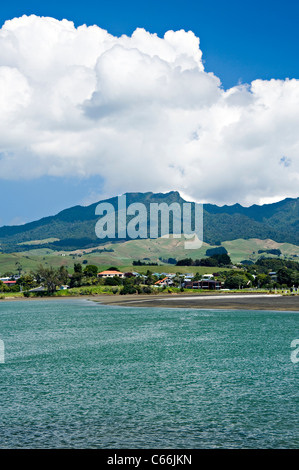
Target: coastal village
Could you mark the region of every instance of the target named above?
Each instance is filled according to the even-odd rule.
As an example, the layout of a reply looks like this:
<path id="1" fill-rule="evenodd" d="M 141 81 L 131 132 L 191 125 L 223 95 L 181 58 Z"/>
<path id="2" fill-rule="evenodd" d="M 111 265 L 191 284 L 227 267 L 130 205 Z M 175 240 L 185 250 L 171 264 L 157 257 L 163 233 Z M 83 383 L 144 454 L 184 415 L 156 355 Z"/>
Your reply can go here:
<path id="1" fill-rule="evenodd" d="M 216 280 L 213 274 L 206 274 L 202 275 L 200 280 L 194 280 L 195 276 L 193 273 L 187 273 L 179 275 L 175 273 L 158 273 L 154 272 L 151 276 L 153 279 L 157 278 L 158 280 L 154 281 L 152 285 L 154 288 L 177 287 L 177 286 L 188 289 L 220 290 L 222 286 L 221 282 Z M 142 282 L 146 283 L 148 276 L 135 271 L 123 273 L 114 269 L 99 272 L 96 277 L 105 281 L 107 279 L 113 280 L 114 279 L 137 279 Z M 22 291 L 22 277 L 19 275 L 0 277 L 0 281 L 5 288 L 14 288 L 18 286 L 20 287 L 20 291 Z M 41 292 L 45 290 L 44 285 L 39 286 L 29 290 L 29 292 Z M 60 285 L 57 290 L 65 290 L 70 289 L 70 285 Z M 1 291 L 1 283 L 0 285 L 0 293 Z"/>
<path id="2" fill-rule="evenodd" d="M 252 266 L 232 265 L 221 266 L 220 271 L 208 272 L 184 272 L 156 272 L 149 269 L 156 267 L 148 265 L 146 272 L 140 272 L 136 270 L 122 271 L 116 267 L 111 267 L 101 271 L 94 265 L 83 265 L 79 263 L 74 264 L 73 272 L 69 272 L 64 266 L 57 268 L 52 267 L 44 268 L 40 267 L 36 272 L 3 273 L 0 278 L 0 299 L 14 295 L 28 297 L 33 296 L 60 295 L 135 294 L 174 293 L 187 291 L 206 292 L 252 291 L 265 290 L 272 291 L 283 290 L 297 294 L 299 283 L 298 263 L 286 262 L 272 258 L 267 258 L 256 265 Z M 281 266 L 277 271 L 272 270 L 275 265 Z"/>
<path id="3" fill-rule="evenodd" d="M 191 289 L 200 289 L 217 290 L 221 289 L 221 282 L 214 279 L 214 274 L 205 274 L 201 276 L 201 280 L 194 281 L 194 277 L 195 277 L 193 273 L 186 273 L 179 276 L 179 282 L 181 287 Z M 177 278 L 177 274 L 173 273 L 158 273 L 154 272 L 152 276 L 160 278 L 155 282 L 154 282 L 153 286 L 158 287 L 171 287 L 176 285 L 175 279 Z M 124 273 L 117 271 L 113 270 L 109 271 L 109 270 L 98 273 L 98 278 L 111 278 L 115 276 L 119 278 L 133 277 L 137 278 L 140 277 L 146 280 L 148 277 L 137 272 L 128 272 Z"/>

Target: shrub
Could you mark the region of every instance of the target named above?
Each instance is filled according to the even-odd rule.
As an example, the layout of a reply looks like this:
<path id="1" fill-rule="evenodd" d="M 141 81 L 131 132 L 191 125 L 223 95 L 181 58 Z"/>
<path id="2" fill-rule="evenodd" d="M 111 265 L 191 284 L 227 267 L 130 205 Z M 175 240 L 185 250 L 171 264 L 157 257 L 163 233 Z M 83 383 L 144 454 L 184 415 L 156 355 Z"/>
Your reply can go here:
<path id="1" fill-rule="evenodd" d="M 151 294 L 153 291 L 151 287 L 147 286 L 145 286 L 144 288 L 143 286 L 142 293 L 148 294 Z"/>
<path id="2" fill-rule="evenodd" d="M 125 285 L 120 291 L 120 295 L 133 294 L 137 293 L 136 292 L 136 288 L 132 286 L 128 285 Z"/>
<path id="3" fill-rule="evenodd" d="M 119 277 L 115 276 L 113 278 L 109 277 L 105 278 L 104 284 L 107 286 L 112 286 L 121 285 L 122 283 L 121 279 Z"/>

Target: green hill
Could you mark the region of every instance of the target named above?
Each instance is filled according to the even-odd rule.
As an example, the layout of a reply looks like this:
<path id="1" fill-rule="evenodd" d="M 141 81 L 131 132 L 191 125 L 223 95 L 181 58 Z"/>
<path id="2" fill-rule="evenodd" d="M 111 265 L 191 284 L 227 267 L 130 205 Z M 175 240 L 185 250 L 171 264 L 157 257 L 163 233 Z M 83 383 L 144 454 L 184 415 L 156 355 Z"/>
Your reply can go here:
<path id="1" fill-rule="evenodd" d="M 277 203 L 258 206 L 244 207 L 238 204 L 230 206 L 220 206 L 209 204 L 204 204 L 204 229 L 203 233 L 204 243 L 215 246 L 227 241 L 255 239 L 264 240 L 270 239 L 277 243 L 288 243 L 294 245 L 299 245 L 299 198 L 295 199 L 288 198 Z M 43 218 L 39 220 L 19 226 L 5 226 L 0 228 L 0 245 L 2 253 L 24 252 L 39 249 L 49 249 L 55 251 L 70 251 L 94 248 L 107 243 L 107 239 L 101 240 L 96 237 L 95 230 L 96 221 L 100 218 L 94 213 L 98 203 L 87 206 L 76 206 L 65 210 L 54 216 Z M 165 194 L 161 193 L 126 193 L 127 205 L 137 202 L 145 204 L 148 215 L 150 203 L 160 203 L 164 202 L 168 204 L 175 202 L 181 205 L 185 202 L 178 192 L 173 191 Z M 118 198 L 114 197 L 100 202 L 109 202 L 117 210 Z M 116 239 L 110 241 L 111 243 L 125 241 Z M 146 240 L 141 240 L 142 244 L 146 244 Z"/>
<path id="2" fill-rule="evenodd" d="M 33 246 L 32 250 L 15 253 L 0 253 L 0 274 L 7 272 L 17 272 L 17 263 L 22 266 L 23 273 L 34 270 L 41 264 L 48 266 L 66 266 L 71 272 L 75 263 L 93 264 L 98 266 L 100 270 L 105 269 L 110 266 L 118 266 L 121 270 L 128 271 L 135 270 L 139 272 L 145 272 L 149 269 L 154 272 L 198 272 L 202 274 L 215 272 L 215 267 L 190 266 L 186 267 L 181 267 L 165 263 L 170 257 L 178 260 L 191 257 L 195 259 L 204 257 L 207 251 L 216 247 L 204 243 L 200 249 L 194 250 L 185 250 L 183 240 L 162 238 L 158 239 L 134 240 L 118 243 L 110 243 L 87 249 L 79 249 L 72 251 L 57 251 L 46 248 L 37 248 Z M 295 261 L 299 258 L 299 246 L 292 245 L 287 243 L 280 244 L 271 240 L 248 239 L 250 240 L 239 239 L 231 241 L 224 241 L 221 246 L 224 247 L 235 264 L 245 260 L 256 262 L 263 254 L 267 257 L 272 256 L 267 253 L 267 250 L 276 249 L 282 253 L 274 258 L 289 259 Z M 133 260 L 140 260 L 146 264 L 157 263 L 159 265 L 131 267 Z"/>

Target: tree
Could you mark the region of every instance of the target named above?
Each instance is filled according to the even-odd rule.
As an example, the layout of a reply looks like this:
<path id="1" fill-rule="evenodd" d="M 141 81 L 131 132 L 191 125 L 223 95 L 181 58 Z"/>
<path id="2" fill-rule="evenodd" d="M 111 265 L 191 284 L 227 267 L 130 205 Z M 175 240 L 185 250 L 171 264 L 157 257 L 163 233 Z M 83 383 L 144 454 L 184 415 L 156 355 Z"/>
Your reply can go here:
<path id="1" fill-rule="evenodd" d="M 98 271 L 98 267 L 95 265 L 88 265 L 84 270 L 84 275 L 88 277 L 97 277 Z"/>
<path id="2" fill-rule="evenodd" d="M 133 286 L 129 284 L 128 285 L 124 285 L 122 289 L 120 291 L 120 295 L 133 294 L 137 294 L 135 293 L 139 292 L 140 288 L 136 286 L 136 287 Z"/>
<path id="3" fill-rule="evenodd" d="M 61 285 L 64 285 L 68 283 L 69 281 L 69 275 L 68 271 L 65 266 L 61 266 L 59 269 L 58 277 Z"/>
<path id="4" fill-rule="evenodd" d="M 71 288 L 76 287 L 81 287 L 82 283 L 83 273 L 78 272 L 74 272 L 72 276 L 71 277 L 70 282 L 70 286 Z"/>
<path id="5" fill-rule="evenodd" d="M 18 272 L 19 276 L 21 276 L 22 270 L 23 269 L 19 261 L 18 261 L 15 263 L 16 267 L 16 268 Z"/>
<path id="6" fill-rule="evenodd" d="M 219 246 L 221 247 L 207 249 L 206 251 L 206 255 L 207 257 L 219 254 L 226 254 L 228 253 L 225 247 Z"/>
<path id="7" fill-rule="evenodd" d="M 291 286 L 292 284 L 292 271 L 286 267 L 283 267 L 277 271 L 277 280 L 281 285 L 286 284 L 284 285 Z"/>
<path id="8" fill-rule="evenodd" d="M 109 277 L 105 278 L 104 285 L 113 286 L 121 285 L 122 283 L 121 279 L 117 276 L 112 276 L 114 277 Z"/>
<path id="9" fill-rule="evenodd" d="M 254 285 L 257 287 L 265 287 L 271 283 L 271 277 L 267 274 L 258 274 L 254 280 Z"/>
<path id="10" fill-rule="evenodd" d="M 192 266 L 193 262 L 191 258 L 187 258 L 185 259 L 179 260 L 176 264 L 176 266 Z"/>
<path id="11" fill-rule="evenodd" d="M 247 286 L 248 280 L 244 275 L 237 274 L 235 275 L 229 275 L 225 280 L 224 287 L 230 289 L 239 289 Z"/>
<path id="12" fill-rule="evenodd" d="M 37 273 L 40 278 L 47 288 L 48 294 L 52 295 L 55 291 L 57 286 L 60 285 L 59 272 L 59 270 L 52 267 L 46 267 L 46 268 L 41 265 L 40 265 L 37 271 Z"/>
<path id="13" fill-rule="evenodd" d="M 218 264 L 217 260 L 213 257 L 208 257 L 210 258 L 204 258 L 200 260 L 200 266 L 203 266 L 214 267 L 218 266 Z"/>
<path id="14" fill-rule="evenodd" d="M 294 271 L 293 271 L 291 276 L 291 280 L 292 284 L 293 285 L 297 287 L 299 284 L 299 273 Z"/>
<path id="15" fill-rule="evenodd" d="M 74 272 L 77 273 L 82 273 L 82 267 L 81 263 L 74 263 Z"/>
<path id="16" fill-rule="evenodd" d="M 158 279 L 154 276 L 153 275 L 151 271 L 149 270 L 147 270 L 146 274 L 147 280 L 146 278 L 145 283 L 146 285 L 150 285 L 154 284 L 157 280 Z"/>
<path id="17" fill-rule="evenodd" d="M 5 292 L 9 290 L 7 286 L 1 281 L 0 282 L 0 292 Z"/>
<path id="18" fill-rule="evenodd" d="M 24 274 L 24 275 L 20 277 L 17 281 L 17 284 L 22 286 L 24 290 L 29 290 L 33 288 L 36 284 L 36 281 L 33 274 Z"/>
<path id="19" fill-rule="evenodd" d="M 74 263 L 74 272 L 71 277 L 70 282 L 70 286 L 71 288 L 76 287 L 81 287 L 82 283 L 83 274 L 82 267 L 81 263 Z"/>
<path id="20" fill-rule="evenodd" d="M 214 259 L 217 261 L 217 265 L 220 266 L 224 265 L 228 265 L 232 264 L 231 260 L 229 255 L 225 253 L 220 253 L 222 254 L 215 254 L 210 257 Z"/>
<path id="21" fill-rule="evenodd" d="M 201 276 L 197 271 L 193 279 L 193 281 L 197 281 L 201 279 L 202 278 L 202 274 Z"/>

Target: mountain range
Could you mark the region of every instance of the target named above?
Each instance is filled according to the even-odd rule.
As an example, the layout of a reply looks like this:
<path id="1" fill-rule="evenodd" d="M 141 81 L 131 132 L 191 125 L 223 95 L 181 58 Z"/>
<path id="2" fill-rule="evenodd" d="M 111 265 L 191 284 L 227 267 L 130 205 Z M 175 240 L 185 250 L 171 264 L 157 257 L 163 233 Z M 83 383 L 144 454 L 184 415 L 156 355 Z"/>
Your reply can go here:
<path id="1" fill-rule="evenodd" d="M 280 243 L 290 243 L 299 246 L 299 198 L 288 198 L 276 203 L 245 207 L 239 204 L 218 206 L 213 204 L 203 204 L 203 241 L 211 245 L 219 245 L 224 241 L 240 239 L 250 239 L 255 238 L 263 240 L 270 239 Z M 63 250 L 67 251 L 95 247 L 113 240 L 100 240 L 95 233 L 95 226 L 99 216 L 94 213 L 99 202 L 87 206 L 75 206 L 64 210 L 53 216 L 45 217 L 39 220 L 16 226 L 4 226 L 0 228 L 0 248 L 3 253 L 9 253 L 41 248 L 46 248 L 59 251 Z M 186 202 L 176 190 L 168 193 L 126 193 L 127 205 L 138 202 L 144 204 L 148 211 L 150 203 L 165 203 L 169 205 L 175 202 L 181 205 Z M 118 204 L 118 197 L 113 197 L 100 202 L 107 202 L 113 205 L 117 216 Z"/>

